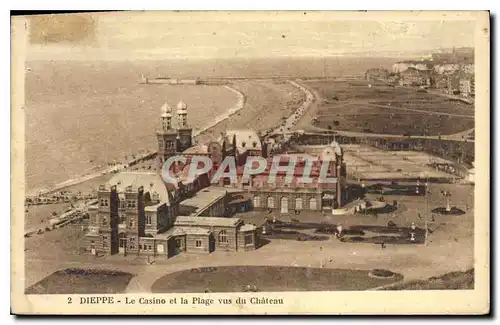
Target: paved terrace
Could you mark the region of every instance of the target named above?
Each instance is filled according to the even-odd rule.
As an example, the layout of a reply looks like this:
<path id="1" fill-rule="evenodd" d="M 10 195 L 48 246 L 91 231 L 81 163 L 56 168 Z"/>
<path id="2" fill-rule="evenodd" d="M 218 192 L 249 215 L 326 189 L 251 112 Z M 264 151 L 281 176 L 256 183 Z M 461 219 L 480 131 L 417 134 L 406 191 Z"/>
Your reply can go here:
<path id="1" fill-rule="evenodd" d="M 343 145 L 344 153 L 344 159 L 347 165 L 349 173 L 355 178 L 370 180 L 388 180 L 397 179 L 402 180 L 428 177 L 428 178 L 448 180 L 456 180 L 460 177 L 442 171 L 438 171 L 427 165 L 434 163 L 449 163 L 448 161 L 422 152 L 408 151 L 396 151 L 392 152 L 380 150 L 369 146 L 357 145 Z"/>

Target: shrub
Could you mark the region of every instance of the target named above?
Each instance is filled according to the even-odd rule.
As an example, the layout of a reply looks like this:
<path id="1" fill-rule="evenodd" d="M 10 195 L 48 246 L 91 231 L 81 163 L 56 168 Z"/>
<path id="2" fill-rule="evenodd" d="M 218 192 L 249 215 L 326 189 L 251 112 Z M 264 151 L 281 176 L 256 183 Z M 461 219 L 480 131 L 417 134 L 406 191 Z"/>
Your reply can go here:
<path id="1" fill-rule="evenodd" d="M 395 276 L 395 273 L 391 271 L 383 269 L 375 269 L 370 272 L 370 274 L 371 276 L 376 277 L 380 277 L 387 278 Z"/>

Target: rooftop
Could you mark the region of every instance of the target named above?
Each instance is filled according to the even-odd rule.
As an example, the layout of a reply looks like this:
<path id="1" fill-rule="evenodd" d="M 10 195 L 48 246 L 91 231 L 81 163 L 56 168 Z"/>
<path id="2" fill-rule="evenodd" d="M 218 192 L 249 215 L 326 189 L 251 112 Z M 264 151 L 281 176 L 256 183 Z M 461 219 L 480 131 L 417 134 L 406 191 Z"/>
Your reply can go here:
<path id="1" fill-rule="evenodd" d="M 226 139 L 231 143 L 234 136 L 236 137 L 236 147 L 238 151 L 243 152 L 247 150 L 262 150 L 261 141 L 258 135 L 254 130 L 249 130 L 244 129 L 240 130 L 227 130 L 225 134 Z"/>
<path id="2" fill-rule="evenodd" d="M 227 191 L 223 188 L 218 187 L 214 186 L 210 186 L 210 187 L 203 189 L 199 191 L 192 197 L 185 200 L 181 202 L 181 206 L 182 205 L 194 207 L 198 210 L 202 209 L 213 203 L 215 201 L 223 197 L 227 194 Z"/>
<path id="3" fill-rule="evenodd" d="M 251 224 L 244 224 L 240 229 L 239 231 L 241 232 L 252 231 L 256 229 L 256 226 Z"/>
<path id="4" fill-rule="evenodd" d="M 209 153 L 208 146 L 204 144 L 198 144 L 191 147 L 190 147 L 183 151 L 184 154 L 205 154 Z"/>
<path id="5" fill-rule="evenodd" d="M 159 195 L 159 200 L 164 203 L 169 201 L 169 194 L 163 180 L 160 175 L 154 172 L 121 172 L 112 177 L 108 182 L 106 186 L 116 186 L 117 192 L 125 192 L 129 189 L 136 190 L 142 186 L 146 194 L 148 191 L 151 196 L 156 193 Z"/>
<path id="6" fill-rule="evenodd" d="M 182 216 L 178 216 L 174 224 L 176 226 L 208 226 L 235 227 L 242 222 L 240 218 L 231 218 L 209 217 L 196 217 Z"/>
<path id="7" fill-rule="evenodd" d="M 190 227 L 174 226 L 174 227 L 170 229 L 166 232 L 161 235 L 168 237 L 167 238 L 170 236 L 191 235 L 210 235 L 211 231 L 207 229 L 198 227 Z"/>

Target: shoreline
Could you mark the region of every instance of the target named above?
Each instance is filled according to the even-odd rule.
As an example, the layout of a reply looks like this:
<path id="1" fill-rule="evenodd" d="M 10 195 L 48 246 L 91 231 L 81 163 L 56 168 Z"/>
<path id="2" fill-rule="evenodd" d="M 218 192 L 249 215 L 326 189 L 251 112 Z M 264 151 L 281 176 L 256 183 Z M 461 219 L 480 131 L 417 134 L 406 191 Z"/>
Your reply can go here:
<path id="1" fill-rule="evenodd" d="M 157 151 L 150 151 L 140 155 L 134 159 L 130 160 L 124 164 L 104 168 L 96 171 L 89 174 L 85 174 L 66 180 L 48 188 L 37 188 L 25 192 L 25 198 L 31 197 L 44 196 L 64 189 L 65 188 L 76 185 L 113 172 L 118 172 L 135 164 L 141 161 L 152 159 L 157 153 Z M 236 104 L 232 107 L 228 108 L 227 112 L 218 115 L 210 122 L 202 127 L 193 130 L 193 137 L 195 137 L 214 127 L 238 112 L 245 107 L 246 100 L 246 96 L 240 91 L 228 85 L 224 85 L 223 87 L 236 94 L 237 98 Z"/>

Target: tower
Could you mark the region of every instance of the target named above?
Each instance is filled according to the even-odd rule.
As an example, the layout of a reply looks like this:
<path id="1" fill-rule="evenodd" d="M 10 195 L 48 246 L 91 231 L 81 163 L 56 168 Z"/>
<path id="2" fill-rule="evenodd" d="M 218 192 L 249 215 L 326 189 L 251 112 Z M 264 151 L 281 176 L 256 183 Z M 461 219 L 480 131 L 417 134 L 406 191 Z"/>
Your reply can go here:
<path id="1" fill-rule="evenodd" d="M 176 154 L 177 150 L 177 132 L 172 126 L 172 109 L 166 102 L 161 108 L 161 114 L 158 128 L 157 129 L 158 149 L 158 153 L 157 157 L 158 161 L 158 169 L 161 173 L 162 166 L 166 159 Z"/>
<path id="2" fill-rule="evenodd" d="M 192 146 L 192 128 L 188 126 L 187 117 L 187 105 L 181 100 L 177 105 L 178 128 L 177 133 L 178 131 L 178 139 L 179 139 L 177 151 L 182 152 L 188 148 Z"/>

